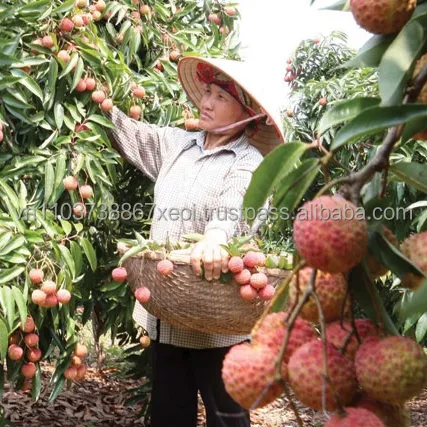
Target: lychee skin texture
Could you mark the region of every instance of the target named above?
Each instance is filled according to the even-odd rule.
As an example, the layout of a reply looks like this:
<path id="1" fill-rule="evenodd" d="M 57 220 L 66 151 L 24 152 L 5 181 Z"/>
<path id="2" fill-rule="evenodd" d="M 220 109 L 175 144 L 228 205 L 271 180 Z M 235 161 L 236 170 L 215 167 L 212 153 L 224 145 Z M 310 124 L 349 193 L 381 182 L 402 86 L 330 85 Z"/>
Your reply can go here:
<path id="1" fill-rule="evenodd" d="M 228 263 L 228 267 L 229 271 L 236 274 L 241 272 L 242 271 L 244 267 L 244 263 L 242 259 L 238 256 L 235 256 L 231 257 Z"/>
<path id="2" fill-rule="evenodd" d="M 356 21 L 361 27 L 369 32 L 376 34 L 391 34 L 399 32 L 411 17 L 416 7 L 416 0 L 350 0 L 350 9 Z"/>
<path id="3" fill-rule="evenodd" d="M 242 298 L 247 301 L 252 301 L 256 299 L 258 295 L 257 290 L 249 284 L 245 284 L 247 285 L 242 285 L 239 290 Z"/>
<path id="4" fill-rule="evenodd" d="M 403 241 L 400 248 L 401 252 L 415 264 L 422 271 L 427 274 L 427 231 L 419 234 L 414 234 Z M 402 285 L 415 291 L 425 279 L 423 276 L 417 275 L 410 273 L 406 273 L 402 280 Z"/>
<path id="5" fill-rule="evenodd" d="M 358 408 L 364 408 L 372 412 L 380 418 L 386 427 L 410 427 L 410 413 L 407 407 L 403 405 L 392 405 L 377 401 L 370 398 L 366 396 L 362 396 L 362 398 L 354 406 Z"/>
<path id="6" fill-rule="evenodd" d="M 269 348 L 273 354 L 278 355 L 287 334 L 287 326 L 286 321 L 288 318 L 288 313 L 284 312 L 279 312 L 275 313 L 270 313 L 266 315 L 256 330 L 252 333 L 252 343 L 258 345 Z M 284 356 L 284 361 L 287 363 L 289 359 L 296 349 L 317 337 L 314 327 L 304 320 L 299 317 L 297 317 L 292 328 Z"/>
<path id="7" fill-rule="evenodd" d="M 260 289 L 264 288 L 267 284 L 268 280 L 267 276 L 263 273 L 255 273 L 251 275 L 250 282 L 251 286 L 255 288 L 256 289 Z"/>
<path id="8" fill-rule="evenodd" d="M 275 293 L 275 289 L 273 285 L 267 284 L 266 286 L 258 291 L 258 295 L 260 298 L 261 299 L 267 301 L 272 299 Z"/>
<path id="9" fill-rule="evenodd" d="M 78 183 L 77 179 L 73 176 L 66 176 L 68 177 L 64 178 L 63 182 L 65 189 L 70 190 L 74 190 L 78 187 Z"/>
<path id="10" fill-rule="evenodd" d="M 33 318 L 28 316 L 24 325 L 22 325 L 21 323 L 20 328 L 23 332 L 28 333 L 33 332 L 35 328 L 35 324 Z"/>
<path id="11" fill-rule="evenodd" d="M 68 368 L 64 371 L 64 377 L 69 380 L 73 380 L 76 378 L 77 374 L 77 368 L 72 366 Z"/>
<path id="12" fill-rule="evenodd" d="M 257 266 L 260 259 L 258 256 L 257 252 L 253 251 L 248 251 L 243 258 L 243 261 L 246 267 L 252 268 Z"/>
<path id="13" fill-rule="evenodd" d="M 64 304 L 68 304 L 70 301 L 72 297 L 71 292 L 65 289 L 60 289 L 57 293 L 57 298 L 59 303 Z"/>
<path id="14" fill-rule="evenodd" d="M 115 281 L 120 283 L 124 282 L 127 278 L 127 272 L 125 268 L 123 267 L 118 267 L 112 270 L 112 277 Z"/>
<path id="15" fill-rule="evenodd" d="M 260 407 L 264 406 L 273 401 L 281 395 L 283 391 L 282 385 L 278 382 L 274 382 L 275 366 L 275 357 L 268 349 L 261 346 L 254 346 L 248 343 L 243 343 L 232 347 L 225 357 L 222 369 L 222 376 L 226 390 L 234 400 L 246 409 Z M 273 384 L 268 391 L 258 403 L 257 401 L 271 384 Z"/>
<path id="16" fill-rule="evenodd" d="M 15 344 L 11 344 L 8 348 L 8 355 L 11 360 L 15 361 L 20 360 L 23 356 L 24 352 L 22 348 L 19 346 Z"/>
<path id="17" fill-rule="evenodd" d="M 315 285 L 315 289 L 320 301 L 326 322 L 330 322 L 341 318 L 341 315 L 347 291 L 347 282 L 343 274 L 331 274 L 318 270 L 316 276 Z M 289 291 L 289 305 L 292 306 L 301 299 L 310 283 L 311 277 L 313 270 L 311 267 L 305 267 L 298 272 L 291 280 Z M 303 306 L 300 315 L 305 319 L 312 322 L 319 322 L 319 315 L 317 306 L 314 299 L 311 296 Z"/>
<path id="18" fill-rule="evenodd" d="M 344 355 L 353 359 L 354 359 L 356 352 L 359 347 L 359 343 L 355 334 L 353 331 L 351 338 L 349 338 L 350 333 L 352 330 L 352 326 L 350 322 L 337 320 L 327 325 L 326 330 L 326 335 L 327 341 L 333 344 L 337 349 L 341 351 L 345 344 L 345 350 Z M 379 331 L 376 325 L 368 319 L 355 319 L 355 326 L 362 343 L 370 336 L 379 336 Z"/>
<path id="19" fill-rule="evenodd" d="M 149 289 L 145 287 L 141 287 L 135 290 L 135 297 L 139 303 L 144 303 L 148 302 L 151 296 L 151 293 Z"/>
<path id="20" fill-rule="evenodd" d="M 368 238 L 368 230 L 366 221 L 361 218 L 361 213 L 354 204 L 338 196 L 321 196 L 304 204 L 298 213 L 293 226 L 293 235 L 296 247 L 299 253 L 305 260 L 309 266 L 331 273 L 347 272 L 361 261 L 367 252 Z"/>
<path id="21" fill-rule="evenodd" d="M 42 282 L 44 278 L 44 275 L 43 270 L 39 269 L 31 269 L 29 273 L 29 277 L 32 283 L 34 284 L 38 284 Z"/>
<path id="22" fill-rule="evenodd" d="M 381 340 L 375 337 L 368 338 L 360 347 L 356 354 L 355 363 L 357 378 L 363 390 L 373 399 L 392 404 L 401 404 L 422 392 L 427 380 L 427 358 L 423 351 L 422 347 L 410 338 L 398 336 L 391 336 Z"/>
<path id="23" fill-rule="evenodd" d="M 247 269 L 245 269 L 241 271 L 241 272 L 234 275 L 234 279 L 238 285 L 245 285 L 249 283 L 251 278 L 251 274 L 249 270 Z"/>
<path id="24" fill-rule="evenodd" d="M 45 281 L 44 281 L 41 287 L 41 290 L 47 295 L 51 295 L 55 294 L 57 288 L 57 284 L 53 281 L 51 280 L 47 280 Z"/>
<path id="25" fill-rule="evenodd" d="M 33 333 L 29 333 L 24 337 L 24 341 L 27 346 L 30 347 L 34 347 L 38 345 L 39 341 L 39 337 L 37 334 Z"/>
<path id="26" fill-rule="evenodd" d="M 75 355 L 81 358 L 83 358 L 87 356 L 88 352 L 88 350 L 86 346 L 82 344 L 78 343 L 77 343 L 74 350 Z"/>
<path id="27" fill-rule="evenodd" d="M 21 372 L 24 377 L 27 378 L 33 378 L 36 372 L 36 367 L 34 363 L 32 362 L 28 362 L 30 363 L 23 364 L 21 368 Z"/>
<path id="28" fill-rule="evenodd" d="M 174 268 L 173 264 L 170 260 L 166 260 L 166 259 L 158 262 L 157 267 L 157 271 L 161 274 L 166 276 L 172 273 Z"/>
<path id="29" fill-rule="evenodd" d="M 322 410 L 323 370 L 323 342 L 319 339 L 315 339 L 299 347 L 291 356 L 288 365 L 288 375 L 290 384 L 298 399 L 304 404 L 315 410 Z M 341 404 L 346 405 L 350 403 L 357 392 L 358 386 L 353 363 L 350 359 L 340 354 L 338 350 L 331 344 L 327 342 L 327 356 L 328 372 L 329 378 L 340 400 Z M 337 404 L 334 398 L 334 394 L 330 386 L 326 384 L 326 409 L 330 411 L 337 409 Z"/>
<path id="30" fill-rule="evenodd" d="M 28 352 L 26 354 L 28 361 L 32 362 L 36 362 L 40 360 L 42 356 L 42 353 L 40 349 L 36 348 L 32 348 L 26 351 Z"/>
<path id="31" fill-rule="evenodd" d="M 333 414 L 330 419 L 325 425 L 325 427 L 386 427 L 379 417 L 372 412 L 366 409 L 362 408 L 354 408 L 350 407 L 344 409 L 346 414 L 342 416 L 339 414 Z"/>

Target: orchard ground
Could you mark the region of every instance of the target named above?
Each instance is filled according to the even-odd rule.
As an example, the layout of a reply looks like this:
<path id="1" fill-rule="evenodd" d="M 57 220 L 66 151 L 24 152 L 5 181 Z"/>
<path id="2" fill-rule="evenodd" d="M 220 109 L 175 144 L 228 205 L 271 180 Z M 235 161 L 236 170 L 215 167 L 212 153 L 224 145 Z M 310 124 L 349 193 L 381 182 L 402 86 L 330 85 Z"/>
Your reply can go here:
<path id="1" fill-rule="evenodd" d="M 103 335 L 100 340 L 105 352 L 105 358 L 101 371 L 97 371 L 97 359 L 95 355 L 91 321 L 83 329 L 83 342 L 91 350 L 87 359 L 88 373 L 84 380 L 74 383 L 69 390 L 64 389 L 52 404 L 47 401 L 50 391 L 48 383 L 54 369 L 54 363 L 42 362 L 43 382 L 41 397 L 38 402 L 32 402 L 30 392 L 14 392 L 6 385 L 1 404 L 7 419 L 11 420 L 15 426 L 36 427 L 42 426 L 57 427 L 119 427 L 136 426 L 149 427 L 150 424 L 144 423 L 141 415 L 144 411 L 145 404 L 126 405 L 126 401 L 131 397 L 130 390 L 143 386 L 146 381 L 145 377 L 134 380 L 125 375 L 129 366 L 125 360 L 125 347 L 120 347 Z M 252 411 L 251 415 L 252 427 L 298 427 L 295 416 L 290 406 L 284 397 L 262 408 Z M 421 395 L 409 402 L 412 427 L 425 427 L 427 423 L 427 388 Z M 298 404 L 299 413 L 306 427 L 321 427 L 327 418 L 320 413 Z M 199 398 L 198 427 L 206 427 L 204 407 Z"/>

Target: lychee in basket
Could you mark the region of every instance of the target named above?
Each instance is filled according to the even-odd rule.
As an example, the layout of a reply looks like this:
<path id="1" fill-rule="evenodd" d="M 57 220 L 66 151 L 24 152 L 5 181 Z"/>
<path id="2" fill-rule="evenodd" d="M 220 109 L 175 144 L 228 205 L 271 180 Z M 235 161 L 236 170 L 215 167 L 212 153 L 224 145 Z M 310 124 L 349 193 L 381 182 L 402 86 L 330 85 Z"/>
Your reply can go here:
<path id="1" fill-rule="evenodd" d="M 228 284 L 218 280 L 208 281 L 194 274 L 190 262 L 191 248 L 167 251 L 163 248 L 153 250 L 147 248 L 125 259 L 122 265 L 126 268 L 128 281 L 133 291 L 143 286 L 149 289 L 151 294 L 149 301 L 142 304 L 147 311 L 158 318 L 177 327 L 196 330 L 204 333 L 231 335 L 248 334 L 263 312 L 267 302 L 259 298 L 252 301 L 244 300 L 240 294 L 240 286 L 232 280 Z M 255 267 L 258 271 L 267 274 L 268 283 L 275 287 L 291 273 L 278 268 Z M 157 271 L 157 263 L 165 258 L 173 262 L 174 268 L 170 275 L 164 276 Z M 118 247 L 119 253 L 124 254 L 130 249 L 121 243 Z"/>

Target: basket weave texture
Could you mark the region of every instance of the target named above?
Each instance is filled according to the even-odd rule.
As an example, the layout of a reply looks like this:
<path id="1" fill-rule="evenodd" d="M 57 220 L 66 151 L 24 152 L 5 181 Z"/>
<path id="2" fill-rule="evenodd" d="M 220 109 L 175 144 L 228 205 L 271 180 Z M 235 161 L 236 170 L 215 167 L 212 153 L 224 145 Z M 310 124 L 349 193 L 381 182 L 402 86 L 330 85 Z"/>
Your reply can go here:
<path id="1" fill-rule="evenodd" d="M 195 275 L 190 264 L 190 254 L 188 250 L 177 250 L 167 253 L 160 251 L 144 250 L 135 256 L 131 256 L 122 263 L 128 274 L 128 281 L 133 291 L 142 286 L 147 287 L 151 292 L 151 297 L 148 302 L 142 304 L 147 311 L 156 317 L 177 327 L 213 334 L 236 335 L 249 333 L 266 306 L 266 302 L 258 298 L 253 301 L 246 301 L 240 296 L 239 285 L 234 282 L 228 283 L 223 283 L 219 281 L 206 281 Z M 269 269 L 262 267 L 257 270 L 266 273 L 270 284 L 276 286 L 290 273 L 280 269 Z M 170 259 L 174 264 L 174 271 L 168 276 L 162 276 L 157 270 L 157 262 L 163 259 Z M 123 253 L 123 248 L 118 250 Z"/>

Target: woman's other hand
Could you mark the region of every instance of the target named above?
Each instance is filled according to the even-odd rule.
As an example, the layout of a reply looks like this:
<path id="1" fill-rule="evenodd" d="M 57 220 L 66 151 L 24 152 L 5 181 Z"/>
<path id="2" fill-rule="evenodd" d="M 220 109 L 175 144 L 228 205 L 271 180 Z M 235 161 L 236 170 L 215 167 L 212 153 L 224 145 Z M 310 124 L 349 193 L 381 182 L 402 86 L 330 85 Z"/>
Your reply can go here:
<path id="1" fill-rule="evenodd" d="M 226 250 L 219 246 L 227 243 L 227 237 L 225 232 L 219 229 L 213 229 L 206 232 L 202 240 L 196 243 L 191 254 L 191 263 L 193 270 L 196 275 L 200 276 L 202 262 L 204 267 L 204 275 L 207 280 L 218 280 L 220 276 L 221 272 L 228 272 L 228 266 L 229 256 Z"/>

